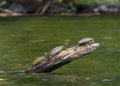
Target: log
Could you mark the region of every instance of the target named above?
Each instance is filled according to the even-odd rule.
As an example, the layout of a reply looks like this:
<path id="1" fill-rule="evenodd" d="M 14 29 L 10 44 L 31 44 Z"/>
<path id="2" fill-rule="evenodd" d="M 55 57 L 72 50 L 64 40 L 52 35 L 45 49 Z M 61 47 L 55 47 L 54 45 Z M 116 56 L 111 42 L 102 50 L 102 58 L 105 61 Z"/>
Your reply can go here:
<path id="1" fill-rule="evenodd" d="M 6 5 L 6 1 L 2 1 L 1 3 L 0 1 L 0 7 L 4 7 L 2 6 Z"/>
<path id="2" fill-rule="evenodd" d="M 49 7 L 50 6 L 52 2 L 50 1 L 51 2 L 48 1 L 43 8 L 40 13 L 40 15 L 43 15 Z M 39 8 L 36 13 L 37 14 L 41 8 Z"/>
<path id="3" fill-rule="evenodd" d="M 13 14 L 14 12 L 10 10 L 6 9 L 0 8 L 0 11 L 10 14 Z"/>
<path id="4" fill-rule="evenodd" d="M 50 58 L 50 59 L 39 64 L 35 66 L 31 67 L 26 70 L 25 69 L 25 73 L 48 73 L 53 71 L 56 70 L 56 69 L 61 67 L 71 62 L 84 56 L 87 55 L 95 50 L 99 47 L 99 43 L 93 43 L 91 44 L 87 44 L 79 46 L 76 47 L 76 46 L 71 47 L 65 50 L 63 50 L 57 54 L 51 57 Z"/>

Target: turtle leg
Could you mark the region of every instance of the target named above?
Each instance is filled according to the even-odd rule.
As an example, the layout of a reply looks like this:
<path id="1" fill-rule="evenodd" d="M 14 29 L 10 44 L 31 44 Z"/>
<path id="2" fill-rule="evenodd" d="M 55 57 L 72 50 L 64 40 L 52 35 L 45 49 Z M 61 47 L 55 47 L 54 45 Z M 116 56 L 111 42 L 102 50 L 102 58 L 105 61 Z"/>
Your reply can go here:
<path id="1" fill-rule="evenodd" d="M 63 49 L 64 50 L 68 49 L 64 46 Z"/>
<path id="2" fill-rule="evenodd" d="M 91 41 L 86 44 L 90 45 L 94 43 L 94 40 Z"/>

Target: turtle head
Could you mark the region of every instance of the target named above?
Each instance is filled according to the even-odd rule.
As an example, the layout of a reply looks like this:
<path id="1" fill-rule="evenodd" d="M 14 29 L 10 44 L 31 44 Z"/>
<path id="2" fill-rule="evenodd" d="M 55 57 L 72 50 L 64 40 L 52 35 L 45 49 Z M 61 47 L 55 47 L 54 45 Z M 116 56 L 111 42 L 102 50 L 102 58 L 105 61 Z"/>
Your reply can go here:
<path id="1" fill-rule="evenodd" d="M 63 46 L 64 46 L 64 49 L 67 49 L 69 42 L 65 42 Z"/>
<path id="2" fill-rule="evenodd" d="M 45 52 L 44 55 L 47 56 L 48 54 L 49 53 Z"/>

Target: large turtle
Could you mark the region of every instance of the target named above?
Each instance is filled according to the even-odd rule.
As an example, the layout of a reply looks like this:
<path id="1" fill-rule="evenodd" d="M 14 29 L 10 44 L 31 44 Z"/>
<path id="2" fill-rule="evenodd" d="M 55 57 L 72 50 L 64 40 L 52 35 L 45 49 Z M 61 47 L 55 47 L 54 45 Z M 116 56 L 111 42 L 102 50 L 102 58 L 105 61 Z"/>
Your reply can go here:
<path id="1" fill-rule="evenodd" d="M 92 38 L 84 38 L 79 41 L 78 42 L 78 46 L 80 46 L 88 44 L 92 44 L 94 41 L 94 39 Z"/>
<path id="2" fill-rule="evenodd" d="M 43 56 L 36 58 L 32 63 L 32 67 L 33 67 L 43 62 L 47 61 L 47 58 L 44 56 Z"/>
<path id="3" fill-rule="evenodd" d="M 47 57 L 50 58 L 55 55 L 59 53 L 60 52 L 66 48 L 63 46 L 58 46 L 54 48 L 48 53 Z"/>

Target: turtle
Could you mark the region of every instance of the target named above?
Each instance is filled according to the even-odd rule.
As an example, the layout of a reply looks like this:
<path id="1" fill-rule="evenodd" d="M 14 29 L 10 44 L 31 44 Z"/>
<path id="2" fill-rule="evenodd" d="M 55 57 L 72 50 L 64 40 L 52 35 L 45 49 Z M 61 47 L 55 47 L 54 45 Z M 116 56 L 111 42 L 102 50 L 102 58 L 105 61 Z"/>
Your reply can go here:
<path id="1" fill-rule="evenodd" d="M 77 45 L 72 47 L 73 50 L 76 51 L 78 47 L 84 45 L 88 44 L 92 44 L 94 42 L 93 38 L 85 38 L 81 39 L 80 42 L 79 40 Z"/>
<path id="2" fill-rule="evenodd" d="M 60 52 L 66 48 L 63 46 L 57 46 L 51 50 L 48 54 L 47 57 L 50 58 L 55 55 L 59 53 Z"/>
<path id="3" fill-rule="evenodd" d="M 79 41 L 78 42 L 78 46 L 80 46 L 88 44 L 92 44 L 94 41 L 94 39 L 92 38 L 84 38 Z"/>
<path id="4" fill-rule="evenodd" d="M 47 61 L 47 58 L 44 56 L 43 56 L 36 58 L 32 63 L 32 67 L 36 66 L 41 63 Z"/>

